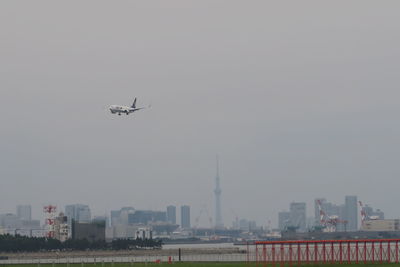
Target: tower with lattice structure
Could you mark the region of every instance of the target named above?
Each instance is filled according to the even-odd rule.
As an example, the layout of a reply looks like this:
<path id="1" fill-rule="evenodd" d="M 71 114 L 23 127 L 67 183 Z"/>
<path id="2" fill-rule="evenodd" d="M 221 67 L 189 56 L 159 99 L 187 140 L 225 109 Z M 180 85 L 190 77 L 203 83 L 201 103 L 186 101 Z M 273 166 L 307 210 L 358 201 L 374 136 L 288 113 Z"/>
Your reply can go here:
<path id="1" fill-rule="evenodd" d="M 48 238 L 54 238 L 55 236 L 55 231 L 54 224 L 55 226 L 56 213 L 57 207 L 52 205 L 46 205 L 48 206 L 44 206 L 43 210 L 45 214 L 45 221 L 46 229 L 45 236 Z"/>
<path id="2" fill-rule="evenodd" d="M 221 211 L 221 195 L 222 191 L 220 186 L 219 167 L 219 159 L 217 154 L 216 161 L 216 179 L 215 177 L 216 186 L 214 191 L 215 197 L 215 218 L 216 216 L 215 223 L 215 227 L 218 228 L 223 228 L 223 223 Z"/>

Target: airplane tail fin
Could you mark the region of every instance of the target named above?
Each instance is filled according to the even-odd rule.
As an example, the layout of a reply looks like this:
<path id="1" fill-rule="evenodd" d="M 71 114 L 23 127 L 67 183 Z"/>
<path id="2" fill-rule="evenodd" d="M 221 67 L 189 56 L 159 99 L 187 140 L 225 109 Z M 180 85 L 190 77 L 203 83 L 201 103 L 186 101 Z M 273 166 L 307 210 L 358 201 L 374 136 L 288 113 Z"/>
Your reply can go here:
<path id="1" fill-rule="evenodd" d="M 133 103 L 131 107 L 132 108 L 136 108 L 136 103 L 137 99 L 135 98 Z"/>

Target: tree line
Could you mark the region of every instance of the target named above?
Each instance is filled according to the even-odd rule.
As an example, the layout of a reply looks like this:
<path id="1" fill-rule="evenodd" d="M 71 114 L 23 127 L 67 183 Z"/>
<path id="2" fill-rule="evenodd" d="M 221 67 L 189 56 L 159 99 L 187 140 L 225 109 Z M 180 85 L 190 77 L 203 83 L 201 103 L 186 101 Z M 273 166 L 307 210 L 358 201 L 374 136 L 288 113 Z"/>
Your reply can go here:
<path id="1" fill-rule="evenodd" d="M 162 247 L 162 241 L 153 239 L 116 239 L 109 243 L 102 240 L 91 242 L 86 239 L 77 239 L 79 240 L 69 239 L 64 242 L 52 238 L 36 237 L 30 237 L 18 235 L 15 236 L 7 234 L 8 235 L 0 235 L 0 252 L 27 252 L 50 251 L 71 251 L 94 250 L 120 250 L 139 249 L 150 248 L 157 249 Z"/>

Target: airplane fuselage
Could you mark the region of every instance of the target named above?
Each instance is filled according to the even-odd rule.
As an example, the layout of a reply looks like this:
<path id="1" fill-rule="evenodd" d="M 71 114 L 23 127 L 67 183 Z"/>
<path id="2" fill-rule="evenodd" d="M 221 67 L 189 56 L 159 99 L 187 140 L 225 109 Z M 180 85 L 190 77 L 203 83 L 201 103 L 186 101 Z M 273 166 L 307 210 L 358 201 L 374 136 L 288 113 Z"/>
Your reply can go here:
<path id="1" fill-rule="evenodd" d="M 136 101 L 137 99 L 135 98 L 133 103 L 131 106 L 115 105 L 111 105 L 109 108 L 112 114 L 116 114 L 120 115 L 123 113 L 127 114 L 125 115 L 129 115 L 129 114 L 144 108 L 145 107 L 136 107 Z"/>
<path id="2" fill-rule="evenodd" d="M 112 105 L 109 108 L 112 114 L 116 114 L 121 115 L 123 113 L 127 114 L 128 115 L 133 112 L 137 110 L 138 109 L 127 106 L 113 105 Z"/>

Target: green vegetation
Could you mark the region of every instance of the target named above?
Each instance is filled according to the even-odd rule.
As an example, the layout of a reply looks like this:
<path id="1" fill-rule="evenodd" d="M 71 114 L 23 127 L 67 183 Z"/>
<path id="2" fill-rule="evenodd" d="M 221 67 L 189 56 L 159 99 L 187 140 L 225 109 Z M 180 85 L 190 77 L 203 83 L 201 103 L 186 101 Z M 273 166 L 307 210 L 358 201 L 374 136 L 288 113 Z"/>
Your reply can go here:
<path id="1" fill-rule="evenodd" d="M 105 241 L 100 241 L 90 242 L 86 239 L 78 240 L 73 240 L 71 239 L 61 243 L 59 240 L 48 238 L 28 237 L 24 236 L 0 235 L 0 252 L 34 252 L 43 251 L 66 250 L 121 250 L 147 248 L 161 248 L 162 244 L 161 240 L 137 239 L 121 239 L 115 240 L 110 243 L 106 243 Z"/>

